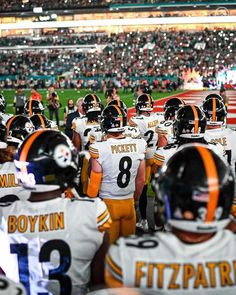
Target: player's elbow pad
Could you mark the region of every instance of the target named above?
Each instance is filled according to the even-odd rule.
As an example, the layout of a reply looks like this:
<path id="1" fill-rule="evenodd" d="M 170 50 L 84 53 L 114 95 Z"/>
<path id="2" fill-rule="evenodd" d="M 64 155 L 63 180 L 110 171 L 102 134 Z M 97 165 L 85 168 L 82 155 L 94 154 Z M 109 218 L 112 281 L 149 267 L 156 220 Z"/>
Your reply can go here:
<path id="1" fill-rule="evenodd" d="M 102 177 L 102 173 L 101 172 L 97 172 L 91 171 L 90 178 L 90 180 L 87 191 L 87 195 L 92 198 L 93 198 L 97 197 L 99 190 Z"/>

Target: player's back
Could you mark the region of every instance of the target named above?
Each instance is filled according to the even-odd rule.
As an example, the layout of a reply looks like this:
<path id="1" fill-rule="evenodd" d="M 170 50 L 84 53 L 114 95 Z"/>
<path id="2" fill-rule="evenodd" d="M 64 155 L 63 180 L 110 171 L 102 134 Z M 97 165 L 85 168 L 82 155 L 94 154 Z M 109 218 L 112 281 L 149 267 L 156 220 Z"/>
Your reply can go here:
<path id="1" fill-rule="evenodd" d="M 131 198 L 135 190 L 135 180 L 140 162 L 140 161 L 144 159 L 144 155 L 146 151 L 146 142 L 142 139 L 134 139 L 130 137 L 126 137 L 121 139 L 109 138 L 105 141 L 96 143 L 90 146 L 90 153 L 92 157 L 96 158 L 102 167 L 103 173 L 102 182 L 100 187 L 99 194 L 102 198 L 115 198 L 124 199 Z"/>
<path id="2" fill-rule="evenodd" d="M 158 233 L 155 235 L 148 235 L 141 237 L 135 236 L 128 238 L 120 238 L 118 242 L 110 248 L 107 260 L 107 270 L 126 286 L 130 286 L 140 288 L 150 288 L 158 291 L 162 294 L 210 294 L 219 295 L 223 294 L 232 295 L 236 293 L 235 267 L 236 251 L 236 238 L 231 231 L 224 230 L 217 233 L 209 240 L 202 243 L 192 244 L 188 244 L 181 242 L 173 233 Z M 107 276 L 107 282 L 112 288 L 112 284 Z M 113 267 L 110 262 L 113 262 Z M 114 265 L 117 265 L 115 270 Z M 117 272 L 118 268 L 119 274 Z"/>
<path id="3" fill-rule="evenodd" d="M 77 117 L 79 118 L 75 118 L 72 122 L 72 128 L 75 132 L 79 134 L 81 139 L 81 144 L 82 150 L 85 150 L 87 145 L 89 141 L 90 133 L 93 127 L 100 127 L 100 124 L 97 122 L 89 122 L 87 117 Z"/>
<path id="4" fill-rule="evenodd" d="M 149 159 L 153 157 L 154 151 L 155 151 L 158 139 L 158 134 L 154 131 L 156 130 L 156 126 L 163 120 L 163 116 L 160 114 L 155 113 L 151 113 L 150 116 L 139 115 L 137 116 L 132 117 L 130 121 L 130 125 L 136 125 L 139 129 L 141 136 L 147 143 L 147 151 L 146 158 Z"/>
<path id="5" fill-rule="evenodd" d="M 106 206 L 101 200 L 97 199 L 92 200 L 87 198 L 73 200 L 57 198 L 52 200 L 40 202 L 18 201 L 7 207 L 0 207 L 1 225 L 1 233 L 2 249 L 0 255 L 0 265 L 9 277 L 16 281 L 20 280 L 24 285 L 27 290 L 28 294 L 82 294 L 86 291 L 88 283 L 90 279 L 90 264 L 96 252 L 102 243 L 103 235 L 99 231 L 99 224 L 104 223 L 109 216 L 106 212 Z"/>
<path id="6" fill-rule="evenodd" d="M 29 195 L 29 192 L 25 190 L 21 187 L 18 185 L 17 174 L 15 166 L 13 162 L 6 162 L 2 164 L 0 164 L 0 199 L 7 196 L 14 196 L 19 199 L 24 200 L 28 199 Z"/>

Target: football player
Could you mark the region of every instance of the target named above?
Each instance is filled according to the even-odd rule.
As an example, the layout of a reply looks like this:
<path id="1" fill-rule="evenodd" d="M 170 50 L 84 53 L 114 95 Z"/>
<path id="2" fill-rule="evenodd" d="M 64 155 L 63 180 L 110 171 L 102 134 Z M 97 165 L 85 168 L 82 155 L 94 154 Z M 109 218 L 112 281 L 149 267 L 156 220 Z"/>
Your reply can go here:
<path id="1" fill-rule="evenodd" d="M 153 168 L 153 156 L 156 149 L 157 144 L 158 140 L 158 135 L 155 131 L 157 125 L 163 120 L 163 116 L 159 114 L 153 112 L 153 108 L 154 104 L 153 98 L 148 94 L 144 93 L 139 96 L 136 101 L 136 109 L 137 115 L 132 117 L 129 121 L 129 125 L 132 127 L 138 127 L 142 138 L 147 142 L 147 151 L 145 159 L 146 163 L 146 182 L 143 190 L 139 200 L 139 207 L 141 218 L 141 220 L 135 225 L 144 231 L 148 231 L 148 224 L 146 215 L 147 201 L 147 191 L 148 185 Z"/>
<path id="2" fill-rule="evenodd" d="M 103 107 L 100 98 L 95 94 L 88 94 L 83 98 L 82 107 L 85 116 L 75 118 L 72 122 L 73 136 L 72 141 L 77 149 L 79 151 L 84 150 L 88 150 L 90 134 L 92 127 L 100 127 L 100 118 Z"/>
<path id="3" fill-rule="evenodd" d="M 31 116 L 35 114 L 43 114 L 44 112 L 44 107 L 42 103 L 40 101 L 36 100 L 30 100 L 25 104 L 24 109 L 24 114 L 30 117 Z"/>
<path id="4" fill-rule="evenodd" d="M 186 105 L 181 107 L 177 113 L 175 122 L 174 123 L 174 133 L 176 138 L 175 142 L 166 146 L 158 148 L 155 153 L 154 156 L 155 167 L 155 171 L 157 171 L 158 167 L 162 167 L 164 163 L 168 160 L 169 157 L 173 155 L 180 146 L 186 143 L 190 143 L 197 142 L 201 143 L 208 144 L 208 143 L 204 138 L 206 127 L 206 118 L 204 114 L 201 109 L 197 106 L 191 105 Z M 212 147 L 218 151 L 223 157 L 224 153 L 224 150 L 221 145 L 217 144 L 209 143 Z"/>
<path id="5" fill-rule="evenodd" d="M 62 192 L 69 187 L 73 187 L 74 178 L 77 173 L 78 163 L 78 154 L 70 140 L 61 132 L 54 130 L 41 129 L 28 136 L 21 145 L 15 159 L 15 164 L 18 171 L 18 176 L 22 186 L 32 192 L 28 201 L 18 201 L 8 206 L 0 207 L 0 223 L 1 241 L 0 266 L 7 276 L 16 281 L 20 281 L 25 287 L 28 294 L 83 294 L 87 292 L 89 282 L 103 283 L 103 275 L 99 271 L 103 265 L 104 240 L 104 231 L 110 228 L 111 219 L 105 203 L 99 198 L 89 199 L 85 196 L 75 199 L 61 198 Z"/>
<path id="6" fill-rule="evenodd" d="M 109 233 L 110 243 L 115 242 L 119 236 L 127 236 L 135 233 L 135 229 L 136 217 L 134 205 L 134 200 L 138 200 L 142 191 L 145 181 L 145 162 L 146 142 L 142 139 L 134 139 L 130 137 L 126 137 L 123 133 L 127 122 L 126 114 L 124 110 L 115 105 L 110 105 L 105 108 L 102 114 L 101 121 L 101 127 L 106 133 L 107 140 L 95 143 L 90 146 L 91 164 L 91 171 L 90 180 L 87 192 L 88 196 L 92 198 L 98 195 L 105 201 L 112 218 L 112 225 Z"/>
<path id="7" fill-rule="evenodd" d="M 45 115 L 41 114 L 35 114 L 31 116 L 30 119 L 34 126 L 34 128 L 35 130 L 51 128 L 52 129 L 58 129 L 58 127 L 55 122 L 48 119 Z"/>
<path id="8" fill-rule="evenodd" d="M 0 96 L 0 118 L 1 116 L 6 123 L 8 120 L 9 119 L 13 116 L 13 114 L 9 114 L 5 113 L 7 104 L 5 98 L 1 93 Z"/>
<path id="9" fill-rule="evenodd" d="M 182 99 L 174 97 L 169 99 L 168 99 L 164 105 L 164 120 L 159 123 L 156 128 L 156 132 L 158 133 L 158 147 L 161 147 L 174 142 L 173 124 L 174 122 L 177 111 L 183 106 L 185 105 L 185 103 Z"/>
<path id="10" fill-rule="evenodd" d="M 204 138 L 209 142 L 213 143 L 217 143 L 221 145 L 225 151 L 227 160 L 232 167 L 235 173 L 236 151 L 234 147 L 236 139 L 236 132 L 231 129 L 226 127 L 226 122 L 227 112 L 224 105 L 223 101 L 214 97 L 213 98 L 209 98 L 203 102 L 202 107 L 204 113 L 207 119 L 207 127 Z"/>
<path id="11" fill-rule="evenodd" d="M 8 146 L 7 143 L 7 129 L 5 123 L 1 117 L 0 120 L 0 202 L 5 203 L 12 202 L 19 199 L 27 199 L 30 195 L 22 189 L 18 183 L 17 174 L 13 160 L 16 149 L 16 147 Z"/>
<path id="12" fill-rule="evenodd" d="M 105 274 L 106 282 L 109 287 L 119 287 L 123 286 L 154 289 L 160 294 L 209 294 L 220 295 L 224 294 L 231 295 L 235 294 L 236 288 L 235 282 L 236 236 L 231 232 L 224 229 L 230 221 L 229 215 L 234 195 L 234 177 L 231 169 L 225 160 L 206 145 L 196 144 L 185 145 L 174 154 L 153 181 L 153 186 L 156 196 L 154 208 L 155 220 L 159 225 L 160 221 L 169 223 L 172 232 L 159 232 L 153 235 L 137 236 L 126 238 L 122 237 L 115 244 L 110 247 L 106 260 L 106 269 Z"/>

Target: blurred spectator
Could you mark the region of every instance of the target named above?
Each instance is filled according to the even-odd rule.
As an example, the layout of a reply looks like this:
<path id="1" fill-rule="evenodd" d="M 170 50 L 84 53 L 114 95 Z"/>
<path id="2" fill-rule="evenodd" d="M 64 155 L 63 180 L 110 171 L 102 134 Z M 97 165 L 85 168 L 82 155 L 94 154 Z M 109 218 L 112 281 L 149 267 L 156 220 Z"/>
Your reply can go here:
<path id="1" fill-rule="evenodd" d="M 54 87 L 50 87 L 49 92 L 47 99 L 49 112 L 49 119 L 52 120 L 53 120 L 54 114 L 55 114 L 56 123 L 58 127 L 60 126 L 59 123 L 59 113 L 60 103 L 58 94 L 55 92 Z"/>
<path id="2" fill-rule="evenodd" d="M 41 102 L 42 100 L 42 96 L 38 91 L 37 93 L 37 89 L 34 85 L 31 89 L 31 94 L 29 98 L 29 100 L 37 100 Z"/>
<path id="3" fill-rule="evenodd" d="M 67 104 L 64 109 L 64 125 L 65 125 L 67 118 L 68 114 L 75 112 L 77 108 L 74 104 L 74 103 L 73 99 L 68 99 Z"/>
<path id="4" fill-rule="evenodd" d="M 73 136 L 72 126 L 72 122 L 76 117 L 80 117 L 83 116 L 82 105 L 83 98 L 82 97 L 78 99 L 76 103 L 76 111 L 69 114 L 67 116 L 65 127 L 65 133 L 71 140 Z"/>

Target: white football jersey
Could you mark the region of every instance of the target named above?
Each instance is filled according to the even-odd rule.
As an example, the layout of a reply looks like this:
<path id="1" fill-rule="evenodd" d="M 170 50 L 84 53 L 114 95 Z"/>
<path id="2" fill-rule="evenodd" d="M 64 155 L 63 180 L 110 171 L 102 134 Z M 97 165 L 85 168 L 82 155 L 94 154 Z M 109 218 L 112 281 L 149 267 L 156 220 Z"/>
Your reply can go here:
<path id="1" fill-rule="evenodd" d="M 103 198 L 116 199 L 125 199 L 132 198 L 135 190 L 135 181 L 140 162 L 140 161 L 144 159 L 146 150 L 146 142 L 142 139 L 135 139 L 128 137 L 120 139 L 109 138 L 105 141 L 101 142 L 96 142 L 90 146 L 90 153 L 91 157 L 96 158 L 102 167 L 103 173 L 102 180 L 99 192 L 99 196 Z"/>
<path id="2" fill-rule="evenodd" d="M 139 129 L 141 136 L 147 143 L 147 148 L 146 159 L 150 159 L 153 158 L 154 152 L 155 152 L 158 140 L 158 134 L 154 131 L 156 130 L 156 126 L 162 121 L 163 121 L 163 115 L 156 113 L 151 113 L 150 116 L 138 115 L 130 118 L 130 125 L 133 126 L 137 126 Z"/>
<path id="3" fill-rule="evenodd" d="M 158 148 L 155 152 L 154 155 L 154 162 L 157 166 L 162 167 L 165 162 L 174 154 L 179 147 L 179 144 L 177 143 L 173 143 L 166 146 Z M 225 157 L 225 152 L 223 148 L 220 144 L 216 143 L 208 143 L 208 147 L 212 148 L 216 153 L 223 157 L 224 155 Z"/>
<path id="4" fill-rule="evenodd" d="M 13 162 L 7 162 L 3 164 L 0 164 L 0 199 L 7 196 L 11 195 L 12 196 L 13 195 L 17 197 L 21 200 L 27 200 L 30 194 L 30 192 L 24 189 L 18 184 L 17 173 L 15 166 Z"/>
<path id="5" fill-rule="evenodd" d="M 25 286 L 28 295 L 32 294 L 48 294 L 52 295 L 63 294 L 84 294 L 87 290 L 87 286 L 90 280 L 90 268 L 91 262 L 96 252 L 102 244 L 103 238 L 103 231 L 111 226 L 110 215 L 104 202 L 98 198 L 92 199 L 87 198 L 71 199 L 56 198 L 56 199 L 40 202 L 18 201 L 7 207 L 0 207 L 0 236 L 1 240 L 0 265 L 8 277 L 17 282 L 21 282 Z"/>
<path id="6" fill-rule="evenodd" d="M 25 289 L 22 284 L 16 283 L 11 280 L 8 278 L 4 276 L 0 275 L 0 295 L 26 295 L 26 293 Z"/>
<path id="7" fill-rule="evenodd" d="M 108 273 L 117 281 L 128 287 L 147 288 L 156 290 L 160 294 L 176 294 L 201 295 L 205 294 L 220 295 L 236 295 L 236 279 L 235 275 L 236 257 L 236 236 L 228 230 L 224 230 L 217 233 L 209 240 L 202 243 L 194 244 L 188 244 L 181 242 L 173 233 L 157 233 L 154 235 L 147 235 L 142 237 L 134 236 L 127 238 L 120 238 L 116 244 L 112 245 L 109 250 L 106 261 L 106 268 Z M 106 275 L 108 286 L 113 287 L 111 279 Z"/>
<path id="8" fill-rule="evenodd" d="M 166 120 L 162 120 L 156 127 L 156 132 L 161 135 L 164 135 L 166 137 L 167 141 L 168 145 L 169 144 L 173 143 L 176 139 L 175 140 L 174 135 L 173 124 L 174 122 L 170 120 L 164 121 Z"/>
<path id="9" fill-rule="evenodd" d="M 92 123 L 88 122 L 88 118 L 86 117 L 76 117 L 72 122 L 72 128 L 75 132 L 79 134 L 81 139 L 81 149 L 84 150 L 89 141 L 91 129 L 94 127 L 96 127 L 100 128 L 100 124 L 96 122 L 97 123 Z"/>

